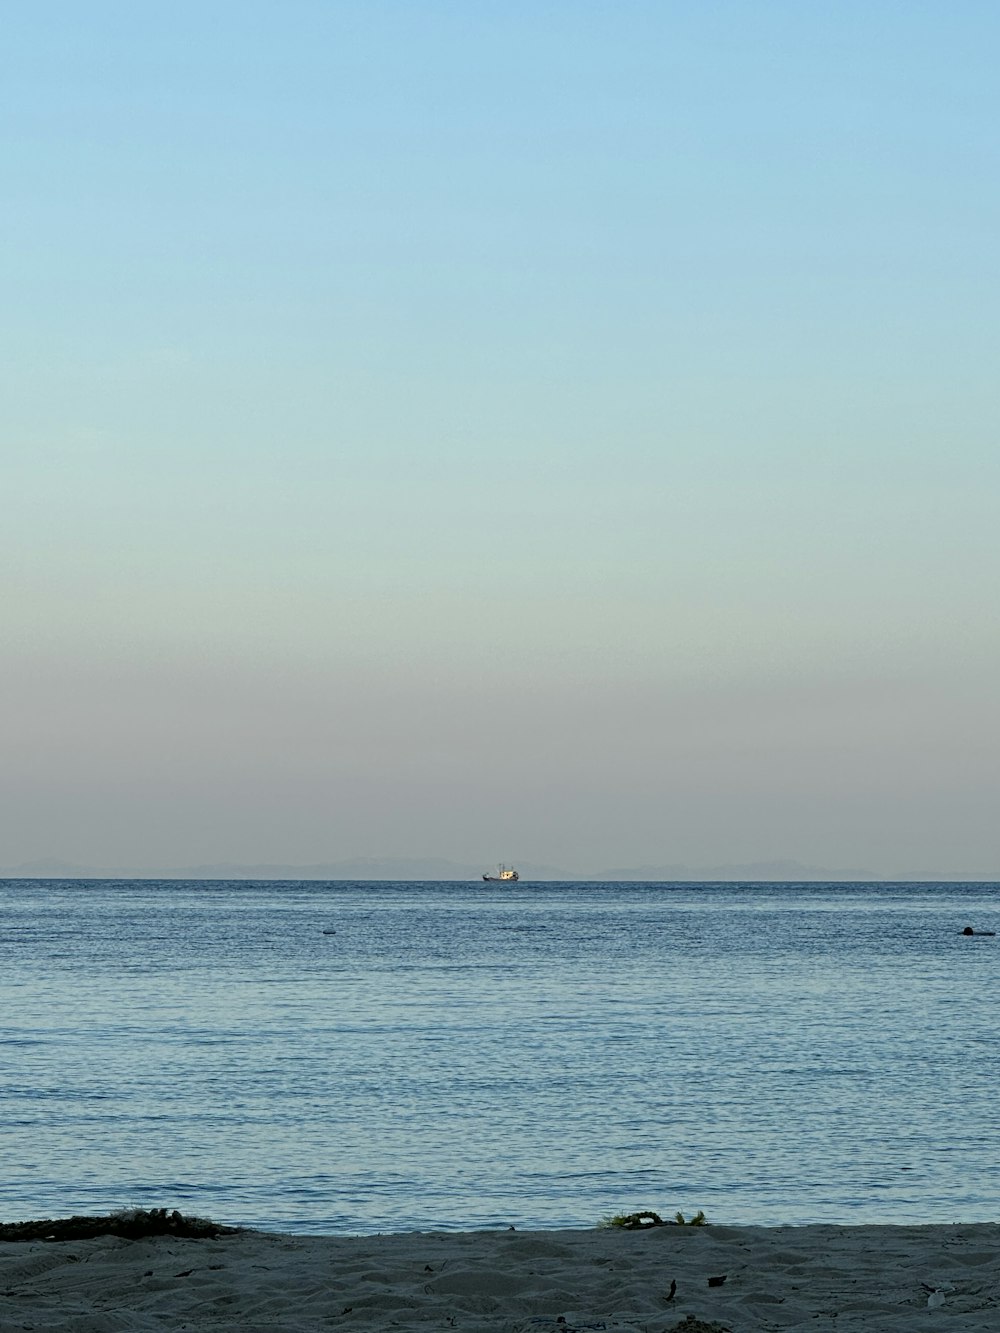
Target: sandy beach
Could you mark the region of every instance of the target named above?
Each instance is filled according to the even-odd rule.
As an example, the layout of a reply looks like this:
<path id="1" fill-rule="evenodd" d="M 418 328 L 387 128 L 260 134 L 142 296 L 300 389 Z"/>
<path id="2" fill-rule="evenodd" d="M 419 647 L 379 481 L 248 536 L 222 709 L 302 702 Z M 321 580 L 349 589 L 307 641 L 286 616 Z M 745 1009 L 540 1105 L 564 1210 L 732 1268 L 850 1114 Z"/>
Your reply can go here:
<path id="1" fill-rule="evenodd" d="M 308 1237 L 251 1232 L 198 1240 L 166 1236 L 134 1241 L 106 1235 L 80 1242 L 22 1241 L 0 1244 L 0 1329 L 94 1333 L 213 1330 L 223 1333 L 329 1333 L 330 1329 L 419 1331 L 457 1329 L 472 1333 L 662 1333 L 771 1333 L 778 1330 L 849 1333 L 862 1330 L 993 1333 L 1000 1327 L 1000 1226 L 993 1223 L 946 1226 L 658 1227 L 641 1231 L 606 1229 L 541 1232 L 422 1233 L 357 1237 Z"/>

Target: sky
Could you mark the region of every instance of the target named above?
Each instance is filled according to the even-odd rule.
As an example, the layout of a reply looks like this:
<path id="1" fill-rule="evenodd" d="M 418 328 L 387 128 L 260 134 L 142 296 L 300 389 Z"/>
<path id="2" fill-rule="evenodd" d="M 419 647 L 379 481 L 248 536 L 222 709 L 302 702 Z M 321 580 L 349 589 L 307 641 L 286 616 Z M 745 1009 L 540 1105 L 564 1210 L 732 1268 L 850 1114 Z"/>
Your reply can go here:
<path id="1" fill-rule="evenodd" d="M 0 51 L 0 148 L 5 242 L 0 253 L 0 469 L 3 651 L 0 655 L 0 865 L 54 857 L 87 864 L 149 866 L 439 856 L 490 866 L 504 859 L 586 870 L 660 864 L 716 865 L 782 859 L 884 875 L 947 872 L 1000 877 L 998 309 L 1000 9 L 974 0 L 763 0 L 288 0 L 10 1 Z"/>

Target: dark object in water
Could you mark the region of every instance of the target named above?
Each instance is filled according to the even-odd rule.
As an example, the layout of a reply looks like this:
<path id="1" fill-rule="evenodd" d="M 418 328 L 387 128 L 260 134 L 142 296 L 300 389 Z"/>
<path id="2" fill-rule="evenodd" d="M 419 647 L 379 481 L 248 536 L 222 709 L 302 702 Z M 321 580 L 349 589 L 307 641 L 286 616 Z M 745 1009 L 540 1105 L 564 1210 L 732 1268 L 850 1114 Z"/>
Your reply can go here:
<path id="1" fill-rule="evenodd" d="M 75 1216 L 69 1218 L 36 1220 L 14 1223 L 0 1223 L 0 1240 L 13 1242 L 41 1240 L 54 1241 L 81 1240 L 107 1235 L 133 1240 L 160 1235 L 169 1235 L 195 1239 L 237 1234 L 243 1229 L 219 1225 L 205 1219 L 184 1217 L 177 1209 L 169 1212 L 165 1209 L 130 1210 L 99 1217 Z"/>
<path id="2" fill-rule="evenodd" d="M 964 936 L 995 936 L 996 932 L 992 931 L 979 931 L 975 930 L 970 926 L 966 926 L 961 933 Z"/>
<path id="3" fill-rule="evenodd" d="M 726 1282 L 727 1274 L 721 1275 L 709 1277 L 707 1280 L 709 1287 L 715 1287 L 721 1286 Z"/>

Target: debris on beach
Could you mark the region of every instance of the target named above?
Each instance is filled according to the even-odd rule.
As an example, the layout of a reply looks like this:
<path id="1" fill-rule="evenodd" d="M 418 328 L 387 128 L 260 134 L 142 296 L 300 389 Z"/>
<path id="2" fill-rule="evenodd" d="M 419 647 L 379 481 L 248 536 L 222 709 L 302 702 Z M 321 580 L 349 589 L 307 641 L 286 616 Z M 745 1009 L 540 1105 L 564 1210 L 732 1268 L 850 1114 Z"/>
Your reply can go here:
<path id="1" fill-rule="evenodd" d="M 938 1308 L 945 1303 L 946 1296 L 955 1291 L 955 1287 L 947 1284 L 936 1286 L 931 1286 L 925 1283 L 922 1283 L 923 1290 L 928 1293 L 926 1305 L 928 1309 L 934 1309 Z"/>
<path id="2" fill-rule="evenodd" d="M 102 1216 L 74 1216 L 69 1218 L 33 1220 L 11 1223 L 0 1223 L 0 1241 L 58 1241 L 90 1239 L 98 1236 L 111 1235 L 130 1240 L 136 1240 L 159 1235 L 167 1235 L 198 1239 L 237 1234 L 242 1228 L 223 1226 L 202 1218 L 185 1217 L 178 1210 L 156 1209 L 129 1209 Z"/>
<path id="3" fill-rule="evenodd" d="M 682 1212 L 677 1212 L 673 1219 L 664 1219 L 654 1210 L 642 1210 L 628 1214 L 617 1214 L 603 1220 L 601 1225 L 605 1227 L 634 1230 L 662 1226 L 680 1225 L 697 1226 L 707 1225 L 706 1215 L 700 1210 L 690 1218 L 686 1218 Z"/>
<path id="4" fill-rule="evenodd" d="M 670 1224 L 664 1221 L 659 1214 L 651 1210 L 644 1210 L 629 1214 L 619 1214 L 612 1217 L 608 1220 L 607 1225 L 613 1228 L 634 1230 L 666 1225 Z"/>

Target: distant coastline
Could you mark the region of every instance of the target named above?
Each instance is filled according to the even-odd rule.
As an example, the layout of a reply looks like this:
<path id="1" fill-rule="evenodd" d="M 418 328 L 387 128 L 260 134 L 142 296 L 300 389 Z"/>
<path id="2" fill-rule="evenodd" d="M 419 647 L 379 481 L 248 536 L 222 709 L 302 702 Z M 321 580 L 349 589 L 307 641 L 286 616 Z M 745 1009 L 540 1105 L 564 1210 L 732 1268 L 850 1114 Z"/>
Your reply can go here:
<path id="1" fill-rule="evenodd" d="M 112 866 L 98 867 L 52 859 L 40 859 L 0 869 L 0 879 L 122 879 L 292 881 L 404 881 L 411 882 L 480 880 L 484 865 L 458 862 L 440 858 L 354 858 L 316 864 L 218 863 L 157 867 Z M 587 872 L 518 861 L 522 883 L 543 882 L 830 882 L 888 883 L 893 882 L 1000 882 L 1000 875 L 968 871 L 915 871 L 881 874 L 857 868 L 830 868 L 808 865 L 792 860 L 701 866 L 677 864 L 618 867 Z"/>

